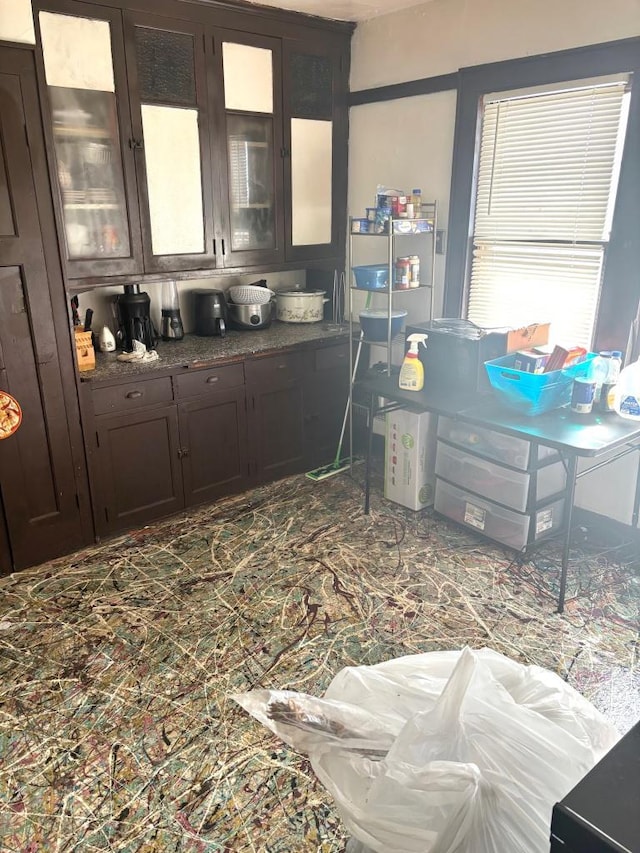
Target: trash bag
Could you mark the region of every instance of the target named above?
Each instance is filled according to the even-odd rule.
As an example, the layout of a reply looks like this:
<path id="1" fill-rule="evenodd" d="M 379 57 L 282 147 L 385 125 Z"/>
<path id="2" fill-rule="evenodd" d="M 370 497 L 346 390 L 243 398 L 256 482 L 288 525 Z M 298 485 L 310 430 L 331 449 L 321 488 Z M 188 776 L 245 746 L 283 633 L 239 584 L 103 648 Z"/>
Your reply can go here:
<path id="1" fill-rule="evenodd" d="M 489 649 L 438 652 L 402 657 L 375 666 L 347 667 L 335 676 L 322 699 L 289 691 L 256 690 L 231 697 L 296 751 L 309 755 L 313 769 L 332 796 L 350 835 L 349 853 L 541 853 L 548 851 L 552 809 L 617 741 L 618 734 L 588 701 L 553 673 L 536 666 L 524 666 Z"/>

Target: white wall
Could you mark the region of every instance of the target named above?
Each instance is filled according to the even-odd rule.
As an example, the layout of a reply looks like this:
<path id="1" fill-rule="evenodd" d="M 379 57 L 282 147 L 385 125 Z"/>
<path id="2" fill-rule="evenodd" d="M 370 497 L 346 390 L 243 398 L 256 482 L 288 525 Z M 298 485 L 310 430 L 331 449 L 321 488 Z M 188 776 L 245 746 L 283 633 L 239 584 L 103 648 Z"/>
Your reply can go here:
<path id="1" fill-rule="evenodd" d="M 507 0 L 434 0 L 425 4 L 358 24 L 353 39 L 350 89 L 354 91 L 455 72 L 460 68 L 626 38 L 640 35 L 640 0 Z M 356 215 L 372 202 L 378 182 L 405 188 L 420 186 L 426 198 L 434 198 L 439 202 L 441 227 L 447 227 L 456 101 L 455 92 L 442 93 L 354 107 L 350 112 L 349 175 L 349 214 Z M 587 476 L 579 481 L 576 504 L 630 524 L 637 467 L 633 457 Z M 436 266 L 436 316 L 441 316 L 444 257 Z"/>

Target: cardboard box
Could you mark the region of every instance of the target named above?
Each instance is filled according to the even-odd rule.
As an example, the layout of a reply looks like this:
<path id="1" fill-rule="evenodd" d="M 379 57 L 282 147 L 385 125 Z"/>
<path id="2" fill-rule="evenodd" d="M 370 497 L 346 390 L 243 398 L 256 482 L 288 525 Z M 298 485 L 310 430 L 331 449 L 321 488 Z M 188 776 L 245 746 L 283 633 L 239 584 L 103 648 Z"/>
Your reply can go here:
<path id="1" fill-rule="evenodd" d="M 435 487 L 435 461 L 437 438 L 437 416 L 427 412 L 419 414 L 400 409 L 386 414 L 384 497 L 413 510 L 419 510 L 433 504 Z"/>
<path id="2" fill-rule="evenodd" d="M 535 348 L 525 350 L 520 350 L 516 352 L 514 360 L 514 369 L 535 374 L 544 373 L 546 364 L 549 360 L 551 353 L 545 352 Z"/>
<path id="3" fill-rule="evenodd" d="M 531 324 L 525 327 L 508 331 L 506 345 L 506 354 L 522 349 L 528 349 L 533 347 L 547 344 L 549 339 L 550 327 L 550 323 L 544 323 L 542 324 Z"/>

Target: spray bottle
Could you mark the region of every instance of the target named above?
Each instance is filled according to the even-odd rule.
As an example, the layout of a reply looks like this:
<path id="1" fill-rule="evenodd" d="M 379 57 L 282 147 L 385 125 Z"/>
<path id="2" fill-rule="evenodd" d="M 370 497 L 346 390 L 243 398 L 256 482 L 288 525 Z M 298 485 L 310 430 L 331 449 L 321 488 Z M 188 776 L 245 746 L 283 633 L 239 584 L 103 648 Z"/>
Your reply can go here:
<path id="1" fill-rule="evenodd" d="M 399 380 L 399 388 L 414 391 L 422 391 L 424 384 L 424 368 L 419 358 L 418 350 L 420 342 L 426 347 L 425 340 L 429 337 L 425 334 L 410 334 L 407 339 L 410 345 L 405 357 L 400 371 Z"/>

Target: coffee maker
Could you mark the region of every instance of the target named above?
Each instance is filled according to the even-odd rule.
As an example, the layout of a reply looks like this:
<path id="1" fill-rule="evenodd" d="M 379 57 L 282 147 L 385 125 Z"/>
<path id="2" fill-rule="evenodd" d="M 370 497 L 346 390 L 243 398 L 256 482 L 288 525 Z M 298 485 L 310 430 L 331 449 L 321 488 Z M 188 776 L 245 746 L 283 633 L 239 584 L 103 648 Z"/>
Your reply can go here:
<path id="1" fill-rule="evenodd" d="M 120 345 L 125 352 L 132 352 L 134 347 L 133 341 L 138 341 L 144 344 L 148 350 L 153 349 L 157 343 L 158 337 L 150 316 L 150 298 L 146 292 L 140 292 L 139 285 L 125 285 L 123 294 L 118 295 L 116 302 L 118 319 L 118 337 Z"/>

